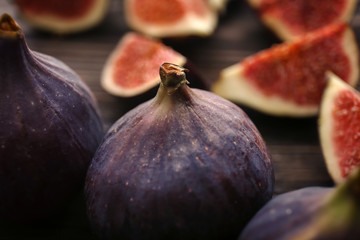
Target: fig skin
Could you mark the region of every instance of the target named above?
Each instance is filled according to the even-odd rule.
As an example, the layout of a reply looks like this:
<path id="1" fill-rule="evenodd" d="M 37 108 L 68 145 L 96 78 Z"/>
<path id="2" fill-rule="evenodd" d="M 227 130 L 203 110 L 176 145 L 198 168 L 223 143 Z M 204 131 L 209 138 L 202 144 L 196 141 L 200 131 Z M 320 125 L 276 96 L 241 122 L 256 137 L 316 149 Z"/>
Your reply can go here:
<path id="1" fill-rule="evenodd" d="M 0 18 L 0 51 L 3 55 L 0 59 L 0 194 L 0 219 L 7 222 L 26 223 L 32 223 L 36 221 L 43 221 L 59 211 L 74 193 L 80 191 L 83 186 L 88 165 L 103 136 L 103 127 L 98 108 L 90 91 L 75 72 L 63 63 L 52 57 L 30 50 L 27 45 L 21 29 L 9 15 L 5 14 Z"/>
<path id="2" fill-rule="evenodd" d="M 360 180 L 360 168 L 342 184 L 335 187 L 308 187 L 281 194 L 271 200 L 255 215 L 244 229 L 238 239 L 241 240 L 276 240 L 306 239 L 319 240 L 354 240 L 359 239 L 360 233 L 360 190 L 359 186 Z"/>
<path id="3" fill-rule="evenodd" d="M 85 194 L 89 219 L 93 229 L 101 239 L 235 239 L 252 215 L 273 196 L 274 174 L 271 160 L 264 141 L 255 126 L 245 113 L 236 105 L 207 91 L 189 88 L 185 83 L 186 79 L 173 83 L 164 83 L 163 78 L 156 97 L 140 105 L 123 116 L 113 125 L 105 136 L 92 161 L 87 174 L 85 189 Z"/>

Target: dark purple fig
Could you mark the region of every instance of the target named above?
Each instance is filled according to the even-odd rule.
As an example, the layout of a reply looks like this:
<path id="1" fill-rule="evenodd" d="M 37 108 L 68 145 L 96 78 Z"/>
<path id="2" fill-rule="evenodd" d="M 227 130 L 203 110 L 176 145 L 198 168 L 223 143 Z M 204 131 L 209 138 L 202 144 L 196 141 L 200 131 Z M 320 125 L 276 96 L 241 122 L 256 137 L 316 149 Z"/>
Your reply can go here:
<path id="1" fill-rule="evenodd" d="M 236 105 L 205 90 L 193 89 L 188 87 L 184 68 L 172 64 L 164 63 L 160 69 L 161 84 L 156 96 L 127 113 L 112 126 L 97 151 L 88 170 L 85 188 L 88 215 L 93 228 L 102 239 L 235 239 L 247 221 L 272 197 L 274 181 L 273 167 L 266 145 L 256 127 L 244 112 Z"/>
<path id="2" fill-rule="evenodd" d="M 327 187 L 309 187 L 293 191 L 279 195 L 267 203 L 252 219 L 245 228 L 239 238 L 239 240 L 303 240 L 355 240 L 360 239 L 360 169 L 351 176 L 344 183 L 333 188 Z"/>
<path id="3" fill-rule="evenodd" d="M 65 204 L 72 194 L 83 186 L 88 165 L 100 142 L 103 135 L 103 127 L 95 101 L 87 87 L 73 71 L 63 63 L 49 56 L 30 50 L 26 44 L 23 32 L 11 16 L 4 14 L 0 20 L 0 160 L 0 219 L 7 221 L 26 222 L 47 218 Z"/>

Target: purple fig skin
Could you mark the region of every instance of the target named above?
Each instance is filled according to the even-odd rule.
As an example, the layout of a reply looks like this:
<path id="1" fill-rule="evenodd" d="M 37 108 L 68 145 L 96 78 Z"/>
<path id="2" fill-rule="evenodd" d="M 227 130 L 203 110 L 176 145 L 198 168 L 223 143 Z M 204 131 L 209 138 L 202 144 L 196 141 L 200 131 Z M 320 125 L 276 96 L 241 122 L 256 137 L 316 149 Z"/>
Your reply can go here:
<path id="1" fill-rule="evenodd" d="M 256 240 L 265 239 L 270 240 L 274 239 L 281 240 L 290 239 L 293 235 L 302 231 L 313 220 L 323 203 L 327 195 L 331 193 L 332 188 L 320 187 L 309 187 L 302 189 L 293 191 L 279 195 L 268 202 L 251 220 L 245 228 L 240 236 L 239 240 Z"/>
<path id="2" fill-rule="evenodd" d="M 0 35 L 0 51 L 2 56 L 0 60 L 0 202 L 0 219 L 9 222 L 31 223 L 48 217 L 56 212 L 67 201 L 71 194 L 81 190 L 83 186 L 88 165 L 103 136 L 103 127 L 98 108 L 90 91 L 75 73 L 68 66 L 52 57 L 32 51 L 27 47 L 24 36 L 21 30 L 9 15 L 3 15 L 1 21 L 13 27 L 10 32 L 4 31 Z"/>
<path id="3" fill-rule="evenodd" d="M 250 119 L 238 106 L 207 91 L 189 88 L 185 83 L 169 96 L 162 84 L 155 98 L 140 105 L 126 114 L 113 125 L 105 136 L 92 161 L 87 174 L 85 192 L 88 214 L 92 227 L 102 239 L 235 239 L 245 224 L 255 213 L 262 206 L 273 196 L 274 174 L 270 156 L 262 137 Z"/>
<path id="4" fill-rule="evenodd" d="M 329 200 L 334 194 L 335 188 L 325 187 L 308 187 L 279 195 L 271 200 L 254 216 L 245 228 L 238 239 L 241 240 L 278 240 L 301 239 L 324 240 L 355 240 L 359 239 L 360 233 L 360 217 L 356 211 L 350 212 L 353 216 L 347 216 L 353 219 L 348 223 L 342 222 L 342 228 L 337 225 L 332 226 L 328 224 L 327 226 L 318 225 L 321 214 L 328 213 L 330 209 L 336 209 L 337 201 L 329 207 Z M 330 221 L 336 222 L 333 215 L 326 215 Z M 344 198 L 353 198 L 354 196 L 343 194 Z M 305 234 L 310 231 L 315 234 L 310 237 Z M 359 205 L 358 199 L 354 198 L 358 203 L 349 201 L 355 205 Z M 334 217 L 339 217 L 343 220 L 346 220 L 339 214 Z M 357 183 L 357 193 L 359 188 Z M 340 212 L 344 213 L 341 208 Z"/>

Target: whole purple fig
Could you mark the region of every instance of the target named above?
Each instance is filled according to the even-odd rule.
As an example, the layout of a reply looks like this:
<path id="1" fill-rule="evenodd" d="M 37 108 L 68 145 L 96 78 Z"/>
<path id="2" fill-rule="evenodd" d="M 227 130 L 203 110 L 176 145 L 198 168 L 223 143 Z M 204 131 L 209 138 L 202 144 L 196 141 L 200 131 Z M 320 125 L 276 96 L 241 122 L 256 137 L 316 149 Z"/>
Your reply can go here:
<path id="1" fill-rule="evenodd" d="M 164 63 L 160 68 L 161 83 L 156 97 L 140 105 L 119 119 L 110 129 L 96 153 L 88 170 L 85 188 L 88 216 L 94 229 L 102 239 L 227 239 L 236 238 L 244 225 L 258 209 L 272 197 L 274 179 L 272 163 L 265 143 L 255 126 L 245 113 L 237 106 L 207 91 L 188 88 L 184 68 L 172 64 Z"/>
<path id="2" fill-rule="evenodd" d="M 360 238 L 360 169 L 358 169 L 341 184 L 335 187 L 308 187 L 281 194 L 269 201 L 251 220 L 245 228 L 238 240 L 330 240 L 356 240 Z"/>
<path id="3" fill-rule="evenodd" d="M 5 14 L 0 18 L 0 164 L 0 220 L 28 223 L 37 220 L 43 220 L 59 210 L 74 192 L 80 190 L 84 183 L 87 168 L 103 136 L 103 129 L 97 106 L 88 88 L 68 66 L 52 57 L 30 50 L 26 44 L 23 32 L 17 23 L 9 15 Z"/>

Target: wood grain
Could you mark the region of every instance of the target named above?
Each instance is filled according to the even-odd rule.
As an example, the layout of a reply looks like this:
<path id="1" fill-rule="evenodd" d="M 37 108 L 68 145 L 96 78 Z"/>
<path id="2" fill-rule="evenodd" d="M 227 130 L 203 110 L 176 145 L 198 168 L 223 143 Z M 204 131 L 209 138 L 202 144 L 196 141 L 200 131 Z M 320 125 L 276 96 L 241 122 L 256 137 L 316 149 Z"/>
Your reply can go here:
<path id="1" fill-rule="evenodd" d="M 120 117 L 143 100 L 139 98 L 124 99 L 115 97 L 108 94 L 101 88 L 99 81 L 103 65 L 112 50 L 123 34 L 130 31 L 125 23 L 122 12 L 122 1 L 113 1 L 106 18 L 98 27 L 86 32 L 70 36 L 58 36 L 34 30 L 21 18 L 10 0 L 0 0 L 0 14 L 7 12 L 13 15 L 18 22 L 23 27 L 30 49 L 51 55 L 65 62 L 79 74 L 92 90 L 98 102 L 107 129 Z M 245 110 L 261 132 L 268 146 L 274 162 L 276 179 L 275 194 L 277 194 L 307 186 L 329 186 L 333 185 L 325 166 L 319 143 L 317 128 L 317 117 L 300 119 L 272 117 L 241 106 Z M 256 15 L 243 0 L 233 0 L 226 13 L 221 18 L 215 34 L 208 38 L 192 38 L 180 41 L 164 41 L 170 46 L 184 55 L 189 59 L 204 78 L 210 83 L 216 79 L 221 69 L 231 65 L 250 55 L 280 42 L 277 38 L 261 24 Z M 45 226 L 21 227 L 4 225 L 0 226 L 0 239 L 95 239 L 87 223 L 82 195 L 80 193 L 54 224 L 50 223 Z M 358 10 L 351 24 L 359 40 L 360 33 L 360 15 Z"/>

